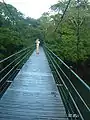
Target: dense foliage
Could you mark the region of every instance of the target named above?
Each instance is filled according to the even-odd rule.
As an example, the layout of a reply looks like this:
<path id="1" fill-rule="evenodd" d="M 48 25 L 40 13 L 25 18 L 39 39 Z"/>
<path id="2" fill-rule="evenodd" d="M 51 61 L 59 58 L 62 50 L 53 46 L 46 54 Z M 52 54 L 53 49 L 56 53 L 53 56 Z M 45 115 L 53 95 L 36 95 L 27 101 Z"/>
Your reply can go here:
<path id="1" fill-rule="evenodd" d="M 32 18 L 27 17 L 27 18 L 20 12 L 14 7 L 13 6 L 8 4 L 6 5 L 1 2 L 0 3 L 0 59 L 2 59 L 7 56 L 8 56 L 13 53 L 14 53 L 19 50 L 23 48 L 24 47 L 26 47 L 31 45 L 36 41 L 34 40 L 38 37 L 40 37 L 40 39 L 42 39 L 42 35 L 41 35 L 42 33 L 40 29 L 39 30 L 40 23 L 36 20 Z"/>
<path id="2" fill-rule="evenodd" d="M 62 59 L 70 66 L 72 66 L 72 69 L 76 71 L 82 78 L 89 80 L 90 76 L 90 4 L 88 0 L 79 0 L 79 2 L 74 0 L 71 0 L 70 4 L 62 20 L 62 16 L 69 1 L 70 0 L 61 0 L 55 4 L 51 6 L 51 12 L 45 13 L 37 20 L 36 20 L 32 18 L 26 17 L 14 7 L 11 5 L 7 4 L 7 8 L 3 3 L 0 2 L 0 59 L 2 59 L 7 56 L 23 48 L 31 45 L 36 42 L 35 41 L 38 37 L 41 41 L 41 43 L 45 42 L 48 46 L 55 53 Z"/>
<path id="3" fill-rule="evenodd" d="M 70 66 L 74 67 L 73 68 L 82 78 L 87 79 L 89 80 L 90 76 L 90 55 L 90 4 L 88 0 L 79 0 L 79 4 L 78 1 L 72 0 L 62 20 L 62 16 L 67 5 L 69 1 L 70 0 L 61 0 L 56 4 L 52 5 L 51 8 L 52 11 L 49 13 L 44 13 L 40 19 L 41 23 L 45 36 L 45 43 L 62 59 Z"/>

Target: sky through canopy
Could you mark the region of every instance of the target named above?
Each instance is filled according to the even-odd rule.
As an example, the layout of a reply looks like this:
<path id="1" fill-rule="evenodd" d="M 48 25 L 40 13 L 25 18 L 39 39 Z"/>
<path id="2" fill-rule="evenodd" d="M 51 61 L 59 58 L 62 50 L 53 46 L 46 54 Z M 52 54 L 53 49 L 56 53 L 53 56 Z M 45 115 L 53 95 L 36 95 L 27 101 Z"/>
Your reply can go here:
<path id="1" fill-rule="evenodd" d="M 15 7 L 26 16 L 28 16 L 36 19 L 40 17 L 44 12 L 48 12 L 51 5 L 52 5 L 58 2 L 58 0 L 4 0 L 4 1 L 9 4 L 13 5 Z M 1 0 L 0 0 L 2 3 L 3 0 Z"/>

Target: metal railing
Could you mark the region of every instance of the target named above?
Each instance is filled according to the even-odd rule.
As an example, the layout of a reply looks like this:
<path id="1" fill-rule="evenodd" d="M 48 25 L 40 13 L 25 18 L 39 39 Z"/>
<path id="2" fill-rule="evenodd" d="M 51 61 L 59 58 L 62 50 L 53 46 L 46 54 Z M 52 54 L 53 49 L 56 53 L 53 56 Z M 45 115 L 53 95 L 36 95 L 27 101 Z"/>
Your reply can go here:
<path id="1" fill-rule="evenodd" d="M 56 83 L 62 98 L 63 102 L 65 106 L 67 115 L 70 120 L 90 120 L 90 88 L 76 73 L 69 67 L 58 57 L 46 46 L 44 46 L 44 48 L 46 55 L 48 59 L 49 64 L 53 73 L 53 75 L 55 79 Z"/>
<path id="2" fill-rule="evenodd" d="M 0 98 L 3 94 L 3 93 L 10 84 L 11 83 L 13 79 L 21 68 L 28 58 L 34 49 L 34 46 L 33 46 L 23 49 L 16 53 L 11 55 L 11 56 L 8 57 L 0 61 Z"/>

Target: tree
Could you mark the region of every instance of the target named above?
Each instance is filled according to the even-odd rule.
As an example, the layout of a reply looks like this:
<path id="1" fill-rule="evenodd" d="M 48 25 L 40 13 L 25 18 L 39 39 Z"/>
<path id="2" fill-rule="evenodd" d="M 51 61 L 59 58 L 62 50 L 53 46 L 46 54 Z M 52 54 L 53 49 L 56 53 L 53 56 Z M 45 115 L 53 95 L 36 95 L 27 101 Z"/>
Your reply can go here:
<path id="1" fill-rule="evenodd" d="M 23 47 L 32 46 L 30 45 L 34 44 L 35 40 L 37 37 L 42 38 L 42 36 L 43 36 L 41 31 L 39 27 L 40 25 L 39 21 L 32 18 L 27 17 L 26 19 L 25 16 L 19 11 L 14 7 L 12 5 L 8 4 L 6 4 L 6 5 L 1 2 L 0 3 L 0 59 L 4 59 L 3 58 L 8 56 L 23 48 Z"/>
<path id="2" fill-rule="evenodd" d="M 78 1 L 72 0 L 68 7 L 67 11 L 66 11 L 64 16 L 62 20 L 61 19 L 62 16 L 66 7 L 68 2 L 70 1 L 66 0 L 62 0 L 64 1 L 60 1 L 52 6 L 51 5 L 51 10 L 54 11 L 54 14 L 49 13 L 48 15 L 45 15 L 40 18 L 41 20 L 41 24 L 44 29 L 43 29 L 45 36 L 45 41 L 49 48 L 55 53 L 70 66 L 72 65 L 74 67 L 79 69 L 76 70 L 79 70 L 78 74 L 81 73 L 82 73 L 81 77 L 85 75 L 85 78 L 88 79 L 90 74 L 90 72 L 85 72 L 88 67 L 90 63 L 90 62 L 87 61 L 90 61 L 90 4 L 88 0 L 79 0 L 79 4 Z M 84 72 L 81 71 L 83 70 Z M 61 20 L 61 23 L 60 21 Z M 87 77 L 88 75 L 88 78 Z"/>

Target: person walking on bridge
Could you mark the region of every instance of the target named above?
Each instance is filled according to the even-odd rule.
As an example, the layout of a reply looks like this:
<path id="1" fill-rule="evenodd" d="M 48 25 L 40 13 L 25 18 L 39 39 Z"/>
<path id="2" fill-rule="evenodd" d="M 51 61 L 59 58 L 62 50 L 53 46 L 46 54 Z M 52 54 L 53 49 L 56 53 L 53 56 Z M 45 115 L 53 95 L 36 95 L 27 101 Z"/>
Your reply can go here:
<path id="1" fill-rule="evenodd" d="M 36 53 L 39 54 L 39 46 L 40 42 L 39 39 L 36 39 Z"/>

